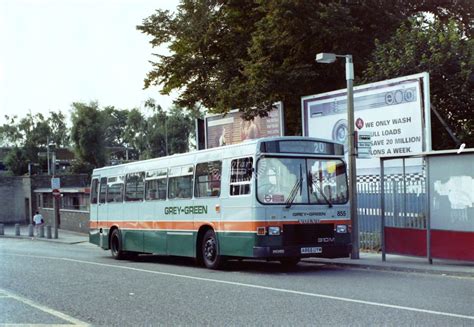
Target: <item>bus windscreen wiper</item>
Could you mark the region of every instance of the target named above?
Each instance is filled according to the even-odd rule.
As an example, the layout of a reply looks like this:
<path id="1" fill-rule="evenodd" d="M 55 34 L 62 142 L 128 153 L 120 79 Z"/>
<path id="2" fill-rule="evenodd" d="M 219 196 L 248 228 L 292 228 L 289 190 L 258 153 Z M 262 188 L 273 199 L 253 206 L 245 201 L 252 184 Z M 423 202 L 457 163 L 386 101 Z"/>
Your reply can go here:
<path id="1" fill-rule="evenodd" d="M 301 166 L 300 164 L 300 176 L 293 187 L 291 191 L 285 206 L 287 208 L 291 208 L 292 205 L 295 199 L 299 189 L 300 195 L 302 192 L 302 179 L 303 181 Z"/>
<path id="2" fill-rule="evenodd" d="M 310 184 L 310 186 L 315 186 L 315 187 L 319 193 L 320 194 L 321 194 L 323 198 L 328 205 L 329 209 L 330 208 L 334 207 L 332 203 L 324 193 L 320 186 L 321 185 L 318 185 L 317 181 L 314 181 L 312 177 L 311 172 L 308 177 L 308 184 Z"/>

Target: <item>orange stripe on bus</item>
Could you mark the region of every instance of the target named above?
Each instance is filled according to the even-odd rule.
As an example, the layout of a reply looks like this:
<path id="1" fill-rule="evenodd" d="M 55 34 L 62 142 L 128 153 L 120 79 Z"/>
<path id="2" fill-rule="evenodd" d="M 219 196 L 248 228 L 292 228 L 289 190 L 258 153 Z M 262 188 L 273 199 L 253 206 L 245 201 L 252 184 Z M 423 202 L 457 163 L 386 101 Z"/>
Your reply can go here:
<path id="1" fill-rule="evenodd" d="M 90 228 L 92 229 L 107 228 L 108 229 L 115 226 L 121 229 L 152 230 L 180 230 L 197 231 L 202 225 L 209 225 L 214 229 L 220 231 L 227 231 L 232 232 L 236 231 L 243 232 L 255 232 L 258 227 L 281 226 L 285 224 L 301 224 L 297 221 L 200 221 L 192 222 L 186 221 L 182 222 L 178 221 L 144 221 L 140 222 L 126 221 L 90 221 Z M 351 220 L 320 220 L 319 224 L 342 224 L 351 225 Z"/>

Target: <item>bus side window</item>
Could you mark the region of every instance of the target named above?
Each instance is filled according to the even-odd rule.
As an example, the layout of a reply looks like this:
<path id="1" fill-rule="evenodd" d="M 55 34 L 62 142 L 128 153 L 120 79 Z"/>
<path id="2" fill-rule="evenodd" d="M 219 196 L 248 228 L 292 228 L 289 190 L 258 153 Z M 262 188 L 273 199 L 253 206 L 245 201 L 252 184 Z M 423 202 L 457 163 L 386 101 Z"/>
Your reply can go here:
<path id="1" fill-rule="evenodd" d="M 178 167 L 174 167 L 170 169 L 168 181 L 168 199 L 181 198 L 192 198 L 193 182 L 193 164 L 188 166 Z"/>
<path id="2" fill-rule="evenodd" d="M 213 162 L 200 163 L 196 165 L 195 195 L 195 197 L 219 197 L 221 187 L 221 183 L 222 161 L 211 161 Z"/>
<path id="3" fill-rule="evenodd" d="M 123 200 L 123 178 L 112 177 L 108 179 L 107 190 L 107 203 L 114 202 L 122 202 Z"/>
<path id="4" fill-rule="evenodd" d="M 100 179 L 100 184 L 99 199 L 99 203 L 106 203 L 107 185 L 107 178 L 105 177 Z"/>
<path id="5" fill-rule="evenodd" d="M 143 200 L 144 196 L 144 172 L 140 172 L 136 173 L 127 174 L 126 179 L 125 197 L 125 201 L 139 201 Z"/>
<path id="6" fill-rule="evenodd" d="M 90 203 L 93 204 L 97 204 L 98 200 L 98 179 L 93 179 L 91 185 L 91 196 Z"/>
<path id="7" fill-rule="evenodd" d="M 253 172 L 253 158 L 249 157 L 248 158 L 244 158 L 232 160 L 231 165 L 231 170 L 230 191 L 230 195 L 233 196 L 249 194 L 251 193 L 251 183 Z"/>
<path id="8" fill-rule="evenodd" d="M 145 200 L 166 200 L 167 176 L 167 169 L 159 169 L 161 170 L 150 171 L 146 173 L 145 182 Z"/>

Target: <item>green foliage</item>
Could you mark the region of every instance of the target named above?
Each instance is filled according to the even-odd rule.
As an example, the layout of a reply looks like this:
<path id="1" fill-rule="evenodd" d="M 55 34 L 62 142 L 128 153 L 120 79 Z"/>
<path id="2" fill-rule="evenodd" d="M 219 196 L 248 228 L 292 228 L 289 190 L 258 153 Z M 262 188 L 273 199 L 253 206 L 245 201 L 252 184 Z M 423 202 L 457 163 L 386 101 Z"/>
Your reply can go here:
<path id="1" fill-rule="evenodd" d="M 139 154 L 139 159 L 147 159 L 185 152 L 189 150 L 189 141 L 190 137 L 194 131 L 194 118 L 189 114 L 185 114 L 182 110 L 175 107 L 168 113 L 163 110 L 154 100 L 150 99 L 145 103 L 145 107 L 151 112 L 150 116 L 146 117 L 137 109 L 133 109 L 129 113 L 124 134 L 127 144 Z"/>
<path id="2" fill-rule="evenodd" d="M 71 173 L 76 174 L 80 174 L 82 173 L 87 174 L 91 177 L 94 167 L 93 165 L 87 162 L 85 162 L 81 160 L 76 160 L 72 162 L 71 169 Z"/>
<path id="3" fill-rule="evenodd" d="M 65 117 L 60 111 L 58 112 L 50 112 L 47 119 L 40 113 L 34 115 L 29 113 L 24 117 L 20 119 L 16 116 L 11 117 L 5 116 L 7 122 L 0 127 L 0 143 L 4 146 L 11 146 L 20 147 L 22 152 L 22 156 L 17 156 L 16 159 L 24 158 L 25 162 L 20 166 L 27 166 L 27 162 L 35 163 L 46 164 L 44 158 L 38 157 L 38 152 L 46 151 L 46 147 L 48 142 L 53 142 L 58 146 L 67 146 L 69 142 L 68 130 L 65 124 Z M 20 168 L 18 171 L 22 171 Z"/>
<path id="4" fill-rule="evenodd" d="M 430 73 L 431 103 L 442 115 L 461 142 L 468 144 L 474 144 L 474 135 L 473 131 L 474 117 L 472 110 L 474 106 L 473 84 L 472 77 L 474 73 L 474 40 L 465 37 L 463 26 L 454 20 L 449 20 L 445 23 L 438 20 L 429 20 L 418 17 L 403 24 L 387 42 L 376 41 L 376 49 L 372 60 L 364 73 L 365 81 L 368 82 L 412 74 L 426 71 Z M 441 149 L 451 148 L 456 145 L 448 136 L 436 117 L 432 115 L 432 135 L 434 148 Z"/>
<path id="5" fill-rule="evenodd" d="M 77 158 L 72 168 L 73 172 L 80 172 L 89 173 L 95 168 L 110 164 L 110 161 L 121 161 L 127 159 L 131 160 L 146 159 L 163 156 L 170 154 L 188 151 L 190 135 L 194 128 L 194 121 L 190 114 L 185 114 L 181 109 L 173 108 L 170 113 L 166 112 L 150 98 L 145 105 L 150 114 L 145 116 L 139 109 L 121 110 L 109 106 L 101 109 L 96 101 L 89 104 L 79 103 L 73 103 L 71 138 L 73 142 Z"/>
<path id="6" fill-rule="evenodd" d="M 99 110 L 97 102 L 92 102 L 88 104 L 80 103 L 73 103 L 72 106 L 71 118 L 72 122 L 71 135 L 74 150 L 79 161 L 91 166 L 95 168 L 104 166 L 106 162 L 105 147 L 104 115 Z"/>
<path id="7" fill-rule="evenodd" d="M 11 117 L 5 114 L 6 123 L 0 127 L 0 142 L 2 146 L 7 146 L 18 145 L 22 142 L 23 136 L 22 132 L 18 129 L 17 116 Z"/>
<path id="8" fill-rule="evenodd" d="M 182 109 L 177 107 L 173 107 L 170 112 L 167 116 L 166 124 L 168 149 L 169 154 L 182 153 L 189 151 L 190 146 L 189 142 L 190 138 L 195 135 L 195 119 L 189 114 L 184 113 Z"/>
<path id="9" fill-rule="evenodd" d="M 12 174 L 17 176 L 22 175 L 28 172 L 28 159 L 26 156 L 25 151 L 18 147 L 14 147 L 7 155 L 5 158 L 5 165 Z"/>
<path id="10" fill-rule="evenodd" d="M 58 112 L 50 112 L 47 119 L 40 113 L 33 115 L 29 112 L 25 117 L 18 120 L 18 116 L 8 117 L 10 116 L 5 116 L 7 123 L 1 126 L 0 127 L 0 140 L 2 141 L 3 145 L 10 146 L 14 145 L 19 146 L 31 145 L 38 148 L 43 148 L 47 146 L 48 141 L 53 142 L 58 146 L 67 146 L 69 142 L 68 130 L 65 123 L 65 117 L 60 111 Z"/>
<path id="11" fill-rule="evenodd" d="M 50 115 L 47 121 L 49 128 L 49 133 L 50 131 L 49 138 L 50 142 L 53 142 L 56 146 L 61 148 L 64 147 L 68 147 L 70 143 L 69 129 L 66 125 L 66 118 L 60 110 L 59 112 L 50 112 Z"/>
<path id="12" fill-rule="evenodd" d="M 102 111 L 104 121 L 105 131 L 105 145 L 108 147 L 125 147 L 125 138 L 124 131 L 127 125 L 127 121 L 129 113 L 129 111 L 125 109 L 123 110 L 117 109 L 112 106 L 106 106 Z"/>
<path id="13" fill-rule="evenodd" d="M 248 45 L 251 39 L 251 35 L 261 14 L 256 10 L 257 4 L 250 0 L 215 1 L 202 0 L 198 1 L 190 0 L 183 0 L 179 6 L 175 16 L 168 11 L 157 10 L 156 13 L 145 19 L 137 29 L 152 37 L 151 44 L 156 47 L 166 43 L 173 54 L 169 56 L 156 54 L 157 61 L 153 63 L 153 70 L 149 72 L 145 81 L 145 87 L 152 85 L 163 85 L 161 93 L 168 94 L 175 89 L 184 90 L 175 103 L 180 107 L 192 108 L 197 104 L 201 104 L 215 113 L 227 112 L 234 104 L 232 100 L 237 98 L 236 93 L 239 93 L 240 84 L 245 82 L 245 77 L 242 73 L 243 69 L 242 61 L 249 57 L 248 52 Z"/>
<path id="14" fill-rule="evenodd" d="M 73 173 L 91 173 L 94 168 L 101 167 L 112 162 L 119 162 L 127 159 L 132 160 L 153 158 L 188 151 L 190 147 L 189 141 L 194 132 L 194 115 L 199 114 L 199 110 L 195 109 L 191 112 L 187 113 L 176 107 L 172 108 L 170 112 L 166 112 L 150 98 L 145 105 L 149 112 L 146 116 L 138 109 L 117 109 L 111 105 L 100 109 L 98 102 L 82 103 L 78 102 L 72 104 L 71 118 L 72 127 L 69 132 L 64 115 L 60 112 L 50 112 L 50 116 L 46 119 L 42 114 L 29 114 L 20 119 L 16 117 L 6 117 L 7 123 L 0 127 L 0 142 L 7 146 L 18 146 L 11 152 L 9 169 L 15 174 L 22 174 L 27 171 L 28 163 L 41 163 L 46 170 L 46 159 L 38 156 L 38 152 L 45 152 L 48 142 L 54 142 L 57 147 L 67 147 L 71 141 L 76 158 L 71 167 Z"/>
<path id="15" fill-rule="evenodd" d="M 151 43 L 153 47 L 168 45 L 171 55 L 157 54 L 153 67 L 145 79 L 145 87 L 161 85 L 161 93 L 167 94 L 176 89 L 181 92 L 176 102 L 182 107 L 190 108 L 199 103 L 213 113 L 225 113 L 234 108 L 239 108 L 246 119 L 258 116 L 265 116 L 275 102 L 284 100 L 286 120 L 289 134 L 299 133 L 300 97 L 345 87 L 343 61 L 333 65 L 317 65 L 313 59 L 318 52 L 330 52 L 354 55 L 356 74 L 360 74 L 365 70 L 375 48 L 375 39 L 382 43 L 388 41 L 402 23 L 421 12 L 429 13 L 443 21 L 454 17 L 463 28 L 465 35 L 471 35 L 473 1 L 409 0 L 388 2 L 379 0 L 327 1 L 277 0 L 238 1 L 182 0 L 176 14 L 159 10 L 144 20 L 137 29 L 152 37 Z"/>

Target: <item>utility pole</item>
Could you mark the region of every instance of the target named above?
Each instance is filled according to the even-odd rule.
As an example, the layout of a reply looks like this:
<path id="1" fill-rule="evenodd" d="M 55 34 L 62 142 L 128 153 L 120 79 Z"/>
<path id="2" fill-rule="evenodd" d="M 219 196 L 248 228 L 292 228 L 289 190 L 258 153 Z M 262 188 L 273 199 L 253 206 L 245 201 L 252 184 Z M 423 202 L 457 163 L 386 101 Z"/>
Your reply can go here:
<path id="1" fill-rule="evenodd" d="M 354 114 L 353 82 L 354 78 L 354 72 L 352 55 L 339 55 L 332 53 L 319 53 L 316 57 L 316 62 L 327 64 L 334 63 L 337 57 L 342 57 L 346 59 L 345 67 L 347 87 L 347 110 L 348 132 L 348 151 L 349 155 L 348 159 L 349 169 L 349 186 L 348 190 L 350 199 L 350 213 L 352 229 L 351 236 L 352 248 L 351 259 L 359 259 L 359 231 L 358 224 L 357 201 L 357 193 L 356 152 L 355 147 Z"/>
<path id="2" fill-rule="evenodd" d="M 54 212 L 54 216 L 53 223 L 54 234 L 53 238 L 56 239 L 58 238 L 58 224 L 59 220 L 60 200 L 60 195 L 57 196 L 53 195 Z M 52 154 L 52 162 L 51 167 L 52 181 L 55 180 L 56 164 L 56 153 L 55 144 L 51 142 L 52 143 L 48 143 L 48 152 L 51 146 Z M 57 188 L 52 186 L 53 190 Z"/>

